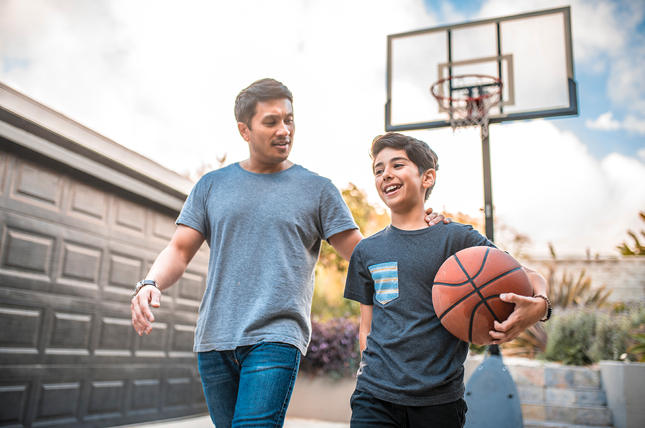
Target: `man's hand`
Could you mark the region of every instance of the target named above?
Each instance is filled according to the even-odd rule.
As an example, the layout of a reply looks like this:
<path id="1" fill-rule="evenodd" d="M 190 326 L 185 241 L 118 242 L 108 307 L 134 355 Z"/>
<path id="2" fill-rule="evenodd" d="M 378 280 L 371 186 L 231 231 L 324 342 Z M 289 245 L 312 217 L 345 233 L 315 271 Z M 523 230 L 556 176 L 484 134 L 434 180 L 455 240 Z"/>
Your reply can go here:
<path id="1" fill-rule="evenodd" d="M 139 335 L 148 334 L 152 331 L 152 322 L 154 322 L 154 316 L 149 306 L 156 308 L 160 308 L 160 301 L 161 293 L 157 288 L 151 285 L 146 285 L 139 290 L 139 292 L 132 300 L 131 306 L 132 322 L 134 328 Z"/>
<path id="2" fill-rule="evenodd" d="M 452 218 L 446 218 L 442 215 L 440 214 L 434 213 L 432 208 L 428 208 L 426 211 L 426 216 L 425 220 L 428 224 L 428 226 L 432 226 L 437 224 L 443 221 L 443 223 L 448 224 L 452 222 Z"/>
<path id="3" fill-rule="evenodd" d="M 539 298 L 521 296 L 513 293 L 505 293 L 500 295 L 500 299 L 506 302 L 515 304 L 515 308 L 507 320 L 502 323 L 494 322 L 494 330 L 490 331 L 490 335 L 494 339 L 493 344 L 500 344 L 508 342 L 514 339 L 527 329 L 543 318 L 547 308 L 547 304 L 543 299 Z"/>

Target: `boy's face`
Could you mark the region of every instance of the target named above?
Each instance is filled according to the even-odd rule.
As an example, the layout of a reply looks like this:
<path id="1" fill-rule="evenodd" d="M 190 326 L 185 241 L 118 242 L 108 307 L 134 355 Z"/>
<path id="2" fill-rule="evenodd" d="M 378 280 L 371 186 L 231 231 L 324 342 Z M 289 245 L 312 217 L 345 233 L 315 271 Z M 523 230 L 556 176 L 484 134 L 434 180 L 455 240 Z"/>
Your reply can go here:
<path id="1" fill-rule="evenodd" d="M 237 123 L 240 133 L 249 144 L 250 155 L 255 161 L 264 164 L 278 164 L 287 160 L 292 147 L 295 130 L 295 125 L 293 111 L 291 103 L 288 99 L 277 99 L 257 103 L 255 115 L 251 118 L 251 128 L 241 122 Z"/>
<path id="2" fill-rule="evenodd" d="M 419 205 L 423 206 L 426 189 L 434 184 L 436 173 L 432 168 L 420 175 L 417 166 L 409 159 L 405 150 L 391 148 L 387 147 L 380 151 L 374 161 L 375 186 L 383 202 L 394 212 L 400 212 L 417 207 Z"/>

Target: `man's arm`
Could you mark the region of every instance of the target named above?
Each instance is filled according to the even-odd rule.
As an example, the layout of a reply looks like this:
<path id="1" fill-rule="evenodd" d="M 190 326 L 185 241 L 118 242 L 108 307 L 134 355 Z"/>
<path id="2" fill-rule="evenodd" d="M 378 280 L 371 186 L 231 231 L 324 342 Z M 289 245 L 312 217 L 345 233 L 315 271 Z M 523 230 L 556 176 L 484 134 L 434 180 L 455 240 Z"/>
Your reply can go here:
<path id="1" fill-rule="evenodd" d="M 366 342 L 368 334 L 371 332 L 371 324 L 373 313 L 373 306 L 371 305 L 360 304 L 360 315 L 359 338 L 359 343 L 361 354 L 366 347 Z"/>
<path id="2" fill-rule="evenodd" d="M 351 229 L 335 234 L 328 238 L 328 242 L 338 253 L 342 257 L 346 260 L 349 261 L 356 245 L 364 238 L 358 229 Z"/>
<path id="3" fill-rule="evenodd" d="M 201 233 L 187 226 L 179 225 L 169 244 L 158 256 L 145 279 L 154 279 L 157 283 L 159 289 L 153 286 L 144 286 L 132 300 L 131 306 L 132 322 L 134 328 L 139 335 L 150 334 L 154 317 L 149 306 L 156 308 L 160 307 L 161 290 L 167 289 L 179 280 L 184 273 L 188 265 L 201 246 L 205 239 Z"/>
<path id="4" fill-rule="evenodd" d="M 494 322 L 494 330 L 489 333 L 494 340 L 492 344 L 500 344 L 508 342 L 514 339 L 545 316 L 547 305 L 546 301 L 540 298 L 519 296 L 513 293 L 500 294 L 500 299 L 506 302 L 515 303 L 515 308 L 507 320 L 502 323 Z M 534 296 L 539 294 L 547 297 L 547 283 L 543 276 L 539 273 L 530 269 L 523 267 L 527 273 L 532 284 Z"/>

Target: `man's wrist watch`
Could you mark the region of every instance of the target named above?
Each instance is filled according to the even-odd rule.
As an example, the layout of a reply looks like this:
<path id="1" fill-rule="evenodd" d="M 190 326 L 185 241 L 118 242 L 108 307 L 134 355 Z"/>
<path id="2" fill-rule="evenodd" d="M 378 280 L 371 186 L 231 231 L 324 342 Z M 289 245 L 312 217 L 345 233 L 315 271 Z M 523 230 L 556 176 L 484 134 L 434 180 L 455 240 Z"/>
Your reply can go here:
<path id="1" fill-rule="evenodd" d="M 540 298 L 544 300 L 547 304 L 547 309 L 545 315 L 542 319 L 538 320 L 541 322 L 545 322 L 549 320 L 552 314 L 552 308 L 550 300 L 545 296 L 541 295 L 535 295 L 534 298 Z"/>
<path id="2" fill-rule="evenodd" d="M 151 285 L 158 289 L 157 282 L 153 279 L 145 279 L 138 282 L 132 294 L 132 298 L 133 298 L 137 295 L 141 288 L 142 288 L 147 285 Z"/>

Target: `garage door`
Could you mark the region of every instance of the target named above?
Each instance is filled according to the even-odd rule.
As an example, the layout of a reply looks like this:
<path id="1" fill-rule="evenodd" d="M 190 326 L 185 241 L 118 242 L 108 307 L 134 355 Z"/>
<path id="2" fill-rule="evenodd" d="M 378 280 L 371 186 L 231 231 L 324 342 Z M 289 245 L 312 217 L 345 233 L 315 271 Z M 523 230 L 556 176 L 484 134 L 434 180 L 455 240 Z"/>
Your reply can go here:
<path id="1" fill-rule="evenodd" d="M 144 277 L 158 253 L 163 249 L 174 232 L 176 212 L 24 149 L 7 140 L 0 139 L 0 426 L 112 426 L 207 412 L 192 346 L 198 307 L 204 291 L 207 265 L 207 248 L 202 248 L 179 283 L 164 294 L 152 335 L 139 337 L 131 326 L 129 305 L 131 292 L 137 281 Z"/>

